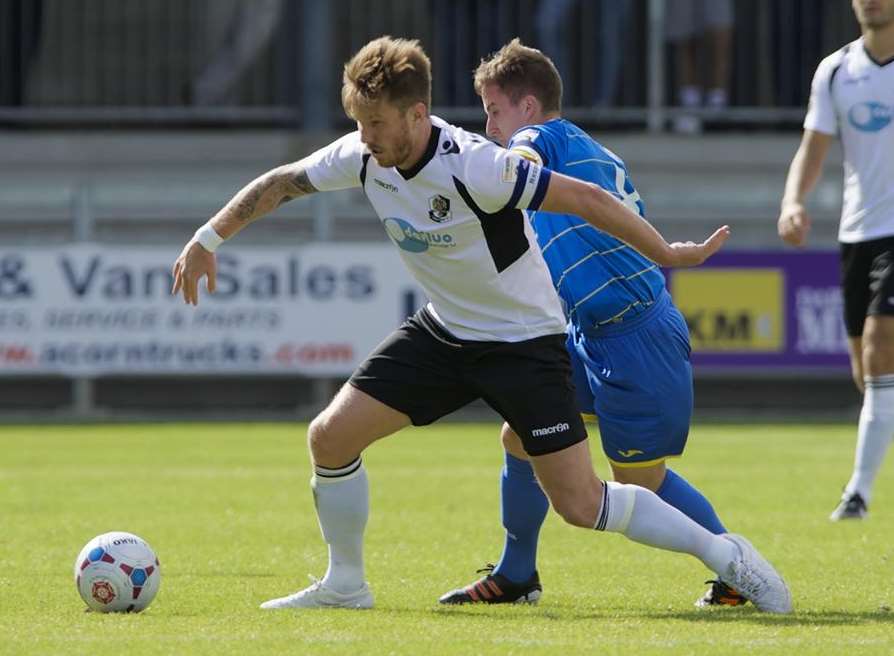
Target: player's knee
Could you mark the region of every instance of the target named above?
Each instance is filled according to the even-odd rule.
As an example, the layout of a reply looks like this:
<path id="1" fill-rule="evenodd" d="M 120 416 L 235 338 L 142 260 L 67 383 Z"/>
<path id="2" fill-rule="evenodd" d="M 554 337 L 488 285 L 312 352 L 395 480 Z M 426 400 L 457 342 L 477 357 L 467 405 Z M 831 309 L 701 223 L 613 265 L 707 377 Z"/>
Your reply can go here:
<path id="1" fill-rule="evenodd" d="M 665 466 L 663 462 L 656 465 L 647 467 L 619 467 L 613 466 L 612 469 L 615 481 L 619 483 L 637 485 L 656 492 L 663 482 L 666 474 Z"/>
<path id="2" fill-rule="evenodd" d="M 613 476 L 615 481 L 622 484 L 630 484 L 641 485 L 641 477 L 638 476 L 628 468 L 622 468 L 613 468 Z"/>
<path id="3" fill-rule="evenodd" d="M 501 439 L 504 450 L 515 457 L 520 459 L 527 460 L 527 455 L 524 450 L 521 440 L 518 436 L 508 425 L 504 423 L 501 433 Z"/>
<path id="4" fill-rule="evenodd" d="M 307 436 L 309 449 L 314 462 L 319 465 L 336 467 L 342 465 L 345 457 L 341 452 L 336 433 L 331 422 L 323 412 L 310 423 Z"/>
<path id="5" fill-rule="evenodd" d="M 307 439 L 308 447 L 312 457 L 316 460 L 318 453 L 322 450 L 325 439 L 321 418 L 318 414 L 311 422 L 308 427 L 307 434 Z"/>
<path id="6" fill-rule="evenodd" d="M 862 341 L 862 363 L 863 374 L 869 376 L 876 376 L 888 374 L 894 372 L 894 337 L 888 321 L 883 322 L 879 317 L 874 320 L 867 320 Z"/>
<path id="7" fill-rule="evenodd" d="M 894 371 L 894 345 L 888 344 L 884 344 L 867 341 L 864 347 L 863 354 L 863 372 L 869 376 L 876 376 L 888 374 Z"/>

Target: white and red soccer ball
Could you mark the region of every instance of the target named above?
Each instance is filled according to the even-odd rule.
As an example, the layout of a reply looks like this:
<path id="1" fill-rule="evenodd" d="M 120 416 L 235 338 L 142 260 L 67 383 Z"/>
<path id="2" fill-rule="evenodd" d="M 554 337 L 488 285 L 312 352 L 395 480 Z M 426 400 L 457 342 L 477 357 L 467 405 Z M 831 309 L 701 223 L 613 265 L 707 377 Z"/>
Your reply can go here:
<path id="1" fill-rule="evenodd" d="M 97 536 L 85 545 L 76 559 L 74 567 L 75 580 L 80 596 L 91 610 L 101 612 L 138 612 L 146 608 L 157 594 L 161 577 L 160 564 L 152 548 L 141 537 L 125 532 L 111 532 Z"/>

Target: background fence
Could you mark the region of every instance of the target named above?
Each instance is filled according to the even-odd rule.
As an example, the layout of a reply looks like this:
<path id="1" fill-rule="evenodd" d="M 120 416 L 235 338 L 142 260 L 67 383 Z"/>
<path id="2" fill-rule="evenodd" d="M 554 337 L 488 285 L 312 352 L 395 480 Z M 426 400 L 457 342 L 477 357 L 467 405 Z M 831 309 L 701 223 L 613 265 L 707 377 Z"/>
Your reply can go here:
<path id="1" fill-rule="evenodd" d="M 445 118 L 481 121 L 478 102 L 471 85 L 471 74 L 480 59 L 516 35 L 555 58 L 565 77 L 567 113 L 585 124 L 664 127 L 678 100 L 677 42 L 665 38 L 675 0 L 171 0 L 1 0 L 0 5 L 0 119 L 8 124 L 188 125 L 232 123 L 271 126 L 345 126 L 346 120 L 339 110 L 338 83 L 342 63 L 367 40 L 382 34 L 419 38 L 434 61 L 434 104 Z M 727 45 L 713 49 L 709 38 L 699 38 L 695 76 L 706 77 L 717 61 L 725 62 L 728 105 L 725 111 L 691 110 L 716 124 L 795 126 L 800 121 L 808 93 L 811 73 L 821 57 L 859 34 L 848 3 L 841 0 L 734 0 Z"/>

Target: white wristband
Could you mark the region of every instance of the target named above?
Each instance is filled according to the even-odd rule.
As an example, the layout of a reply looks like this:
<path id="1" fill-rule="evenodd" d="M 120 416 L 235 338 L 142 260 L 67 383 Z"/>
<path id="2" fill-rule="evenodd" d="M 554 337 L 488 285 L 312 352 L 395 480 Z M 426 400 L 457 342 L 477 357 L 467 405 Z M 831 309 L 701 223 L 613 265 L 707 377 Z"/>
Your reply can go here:
<path id="1" fill-rule="evenodd" d="M 214 253 L 218 247 L 222 244 L 224 240 L 209 223 L 206 223 L 197 230 L 193 239 L 209 252 Z"/>

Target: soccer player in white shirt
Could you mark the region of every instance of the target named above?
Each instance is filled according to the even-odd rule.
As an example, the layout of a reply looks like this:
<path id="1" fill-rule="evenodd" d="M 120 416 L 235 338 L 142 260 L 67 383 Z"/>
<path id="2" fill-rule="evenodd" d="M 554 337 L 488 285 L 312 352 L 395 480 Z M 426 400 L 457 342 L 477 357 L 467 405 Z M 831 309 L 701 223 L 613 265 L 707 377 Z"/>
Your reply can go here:
<path id="1" fill-rule="evenodd" d="M 593 471 L 584 427 L 575 403 L 562 309 L 531 227 L 520 210 L 530 208 L 577 215 L 624 240 L 661 266 L 697 265 L 721 247 L 729 232 L 723 227 L 702 243 L 667 244 L 653 227 L 602 189 L 553 172 L 429 115 L 431 81 L 429 60 L 417 42 L 383 37 L 366 44 L 345 66 L 341 101 L 359 129 L 298 162 L 274 169 L 248 184 L 187 243 L 174 265 L 174 288 L 190 305 L 198 302 L 198 281 L 206 275 L 209 293 L 214 290 L 215 250 L 223 241 L 290 198 L 337 188 L 362 187 L 412 274 L 425 289 L 431 301 L 376 348 L 308 428 L 308 440 L 315 471 L 312 486 L 320 526 L 329 550 L 329 567 L 323 579 L 294 594 L 263 603 L 262 608 L 372 607 L 374 599 L 365 580 L 362 548 L 369 503 L 368 478 L 360 456 L 368 445 L 409 425 L 426 425 L 478 398 L 484 398 L 515 430 L 554 509 L 571 525 L 621 533 L 633 541 L 694 555 L 763 611 L 782 613 L 791 611 L 790 593 L 776 570 L 741 536 L 712 534 L 645 488 L 601 481 Z"/>
<path id="2" fill-rule="evenodd" d="M 815 73 L 802 142 L 789 168 L 778 226 L 779 237 L 792 246 L 805 245 L 811 222 L 803 203 L 818 179 L 832 139 L 840 133 L 844 152 L 844 194 L 839 234 L 844 314 L 853 379 L 864 396 L 858 427 L 858 436 L 853 473 L 830 520 L 859 519 L 865 517 L 874 481 L 894 433 L 894 0 L 851 0 L 863 36 L 822 60 Z"/>

